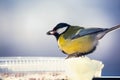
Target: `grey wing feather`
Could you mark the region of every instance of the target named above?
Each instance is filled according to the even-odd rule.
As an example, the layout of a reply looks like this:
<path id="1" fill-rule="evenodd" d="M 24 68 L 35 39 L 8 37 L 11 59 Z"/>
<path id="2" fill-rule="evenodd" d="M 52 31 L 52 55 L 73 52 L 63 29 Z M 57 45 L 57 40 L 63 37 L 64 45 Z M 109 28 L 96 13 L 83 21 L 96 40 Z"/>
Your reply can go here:
<path id="1" fill-rule="evenodd" d="M 103 32 L 109 29 L 99 28 L 89 28 L 87 29 L 83 29 L 79 31 L 81 32 L 79 32 L 73 36 L 72 35 L 71 39 L 75 39 L 86 35 L 93 34 L 97 34 L 101 32 Z"/>

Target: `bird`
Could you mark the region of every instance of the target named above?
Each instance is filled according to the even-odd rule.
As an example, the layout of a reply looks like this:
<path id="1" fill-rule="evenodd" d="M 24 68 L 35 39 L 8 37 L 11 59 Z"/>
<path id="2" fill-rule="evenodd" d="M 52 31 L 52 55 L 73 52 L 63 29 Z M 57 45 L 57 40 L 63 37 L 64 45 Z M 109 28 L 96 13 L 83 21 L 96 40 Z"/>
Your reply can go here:
<path id="1" fill-rule="evenodd" d="M 84 56 L 91 53 L 95 51 L 100 39 L 101 39 L 108 33 L 116 29 L 120 28 L 120 25 L 115 26 L 111 28 L 96 28 L 92 27 L 90 28 L 86 28 L 84 27 L 71 25 L 67 23 L 58 23 L 53 29 L 47 32 L 47 35 L 51 35 L 55 36 L 56 39 L 58 44 L 59 49 L 65 54 L 67 55 L 67 58 L 76 57 Z"/>

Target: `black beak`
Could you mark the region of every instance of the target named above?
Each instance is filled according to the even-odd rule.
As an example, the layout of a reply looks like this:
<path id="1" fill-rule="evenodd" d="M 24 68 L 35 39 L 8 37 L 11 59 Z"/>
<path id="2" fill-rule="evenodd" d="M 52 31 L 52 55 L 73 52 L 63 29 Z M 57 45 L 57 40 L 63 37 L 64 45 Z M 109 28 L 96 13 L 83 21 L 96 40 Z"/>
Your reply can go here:
<path id="1" fill-rule="evenodd" d="M 47 32 L 47 35 L 53 35 L 57 32 L 55 31 L 51 30 Z"/>

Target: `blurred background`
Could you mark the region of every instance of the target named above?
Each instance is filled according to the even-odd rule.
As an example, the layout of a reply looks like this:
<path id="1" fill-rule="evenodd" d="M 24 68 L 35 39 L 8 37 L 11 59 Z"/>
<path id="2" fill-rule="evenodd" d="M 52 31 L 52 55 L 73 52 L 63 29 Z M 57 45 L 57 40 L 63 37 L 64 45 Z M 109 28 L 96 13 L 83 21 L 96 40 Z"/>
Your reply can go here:
<path id="1" fill-rule="evenodd" d="M 46 32 L 52 29 L 57 24 L 61 22 L 65 22 L 70 24 L 73 25 L 78 25 L 86 27 L 94 27 L 109 28 L 114 26 L 120 24 L 120 0 L 68 0 L 51 0 L 53 1 L 47 0 L 0 0 L 0 55 L 1 57 L 22 56 L 35 56 L 56 57 L 66 57 L 58 48 L 56 40 L 53 36 L 48 36 L 47 37 Z M 120 30 L 116 30 L 106 35 L 100 42 L 96 50 L 93 54 L 87 55 L 90 57 L 94 59 L 101 60 L 105 65 L 104 69 L 103 70 L 103 75 L 120 76 L 120 68 L 119 70 L 120 64 L 120 46 L 119 42 L 120 38 Z"/>

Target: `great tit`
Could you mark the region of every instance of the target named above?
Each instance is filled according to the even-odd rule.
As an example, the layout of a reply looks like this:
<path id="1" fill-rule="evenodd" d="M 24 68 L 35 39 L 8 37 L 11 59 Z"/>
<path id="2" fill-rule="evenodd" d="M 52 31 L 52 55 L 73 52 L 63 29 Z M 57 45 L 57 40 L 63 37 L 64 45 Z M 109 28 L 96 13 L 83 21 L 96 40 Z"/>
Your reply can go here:
<path id="1" fill-rule="evenodd" d="M 54 35 L 56 37 L 58 44 L 59 47 L 62 52 L 68 55 L 67 59 L 68 58 L 73 57 L 77 57 L 85 55 L 91 53 L 95 50 L 99 40 L 104 37 L 104 35 L 113 30 L 120 28 L 120 25 L 115 26 L 111 28 L 86 28 L 78 26 L 73 26 L 69 24 L 65 23 L 60 23 L 58 24 L 51 30 L 46 33 L 49 35 Z"/>

